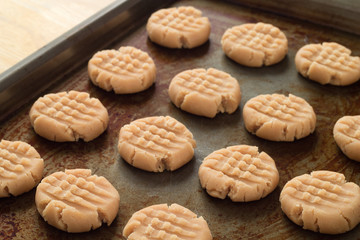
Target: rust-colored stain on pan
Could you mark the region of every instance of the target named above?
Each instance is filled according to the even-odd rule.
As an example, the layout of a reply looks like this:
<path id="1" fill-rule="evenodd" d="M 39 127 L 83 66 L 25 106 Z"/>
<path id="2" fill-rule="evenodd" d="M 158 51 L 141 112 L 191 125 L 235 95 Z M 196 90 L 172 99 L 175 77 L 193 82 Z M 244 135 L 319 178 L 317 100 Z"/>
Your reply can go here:
<path id="1" fill-rule="evenodd" d="M 73 168 L 90 168 L 95 174 L 105 176 L 120 193 L 120 207 L 118 215 L 110 227 L 104 226 L 92 232 L 79 234 L 66 233 L 49 226 L 37 212 L 34 201 L 35 189 L 17 197 L 0 199 L 0 239 L 122 239 L 122 229 L 132 214 L 139 209 L 153 204 L 166 203 L 177 203 L 204 217 L 208 223 L 215 240 L 232 239 L 320 239 L 325 238 L 334 239 L 340 237 L 324 235 L 307 231 L 294 224 L 282 213 L 279 201 L 279 194 L 285 183 L 292 178 L 301 174 L 323 169 L 344 173 L 348 181 L 360 184 L 360 164 L 345 157 L 338 148 L 332 136 L 332 130 L 336 120 L 345 115 L 360 115 L 360 82 L 347 87 L 324 86 L 305 79 L 296 72 L 294 61 L 296 51 L 305 44 L 327 41 L 335 41 L 352 49 L 354 55 L 360 55 L 360 44 L 357 36 L 335 31 L 299 21 L 256 10 L 224 3 L 220 1 L 179 1 L 174 6 L 191 5 L 200 9 L 211 21 L 212 29 L 209 41 L 200 47 L 191 50 L 181 49 L 167 49 L 150 42 L 146 34 L 145 25 L 127 37 L 108 47 L 114 49 L 127 45 L 135 46 L 147 52 L 154 60 L 157 67 L 156 83 L 144 92 L 128 95 L 117 95 L 112 92 L 106 92 L 93 85 L 88 78 L 86 64 L 80 69 L 64 79 L 45 93 L 73 90 L 85 91 L 102 102 L 108 110 L 110 118 L 109 126 L 106 132 L 92 142 L 62 143 L 51 142 L 36 135 L 31 126 L 28 114 L 32 101 L 1 124 L 0 139 L 21 140 L 27 142 L 36 148 L 45 161 L 44 177 L 56 171 Z M 258 145 L 259 150 L 267 152 L 275 161 L 280 175 L 280 182 L 275 191 L 262 200 L 248 203 L 234 203 L 227 199 L 223 200 L 212 198 L 201 188 L 198 177 L 198 169 L 202 159 L 215 150 L 237 144 Z M 170 115 L 186 125 L 193 134 L 197 144 L 194 158 L 187 164 L 174 172 L 150 173 L 134 168 L 121 159 L 117 151 L 118 132 L 122 126 L 135 119 L 156 115 Z M 256 137 L 245 130 L 242 117 L 242 108 L 247 100 L 257 95 L 265 93 L 291 93 L 307 100 L 313 107 L 317 115 L 317 127 L 315 133 L 301 140 L 288 143 L 271 142 Z M 213 67 L 229 73 L 239 81 L 242 92 L 241 107 L 233 114 L 219 114 L 213 120 L 189 114 L 175 107 L 170 101 L 167 91 L 171 78 L 183 70 L 199 67 L 206 68 Z M 222 35 L 227 28 L 244 23 L 259 21 L 270 23 L 280 28 L 287 36 L 289 43 L 289 51 L 285 59 L 274 66 L 259 68 L 242 67 L 225 56 L 221 48 L 220 40 Z M 360 234 L 360 226 L 350 232 L 340 235 L 341 239 L 356 239 Z"/>

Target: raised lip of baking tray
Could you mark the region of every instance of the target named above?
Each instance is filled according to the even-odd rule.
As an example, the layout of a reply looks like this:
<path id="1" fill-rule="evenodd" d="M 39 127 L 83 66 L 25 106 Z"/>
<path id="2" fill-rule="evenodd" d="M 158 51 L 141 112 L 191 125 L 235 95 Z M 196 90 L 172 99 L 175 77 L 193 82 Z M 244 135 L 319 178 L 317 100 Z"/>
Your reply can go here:
<path id="1" fill-rule="evenodd" d="M 264 0 L 226 0 L 230 2 L 243 5 L 253 8 L 269 11 L 292 18 L 296 18 L 305 21 L 347 32 L 353 34 L 360 35 L 360 26 L 359 22 L 360 10 L 360 1 L 352 0 L 334 0 L 330 1 L 326 0 L 308 0 L 304 5 L 304 1 L 300 1 L 276 0 L 272 1 Z"/>
<path id="2" fill-rule="evenodd" d="M 176 0 L 118 0 L 109 5 L 68 31 L 24 59 L 7 70 L 0 75 L 0 123 L 27 102 L 30 97 L 36 97 L 66 74 L 75 69 L 86 61 L 93 52 L 114 41 L 123 37 L 132 30 L 137 28 L 142 22 L 137 19 L 148 15 L 156 9 L 174 2 Z M 74 65 L 74 58 L 79 60 Z M 105 43 L 102 39 L 107 39 Z"/>

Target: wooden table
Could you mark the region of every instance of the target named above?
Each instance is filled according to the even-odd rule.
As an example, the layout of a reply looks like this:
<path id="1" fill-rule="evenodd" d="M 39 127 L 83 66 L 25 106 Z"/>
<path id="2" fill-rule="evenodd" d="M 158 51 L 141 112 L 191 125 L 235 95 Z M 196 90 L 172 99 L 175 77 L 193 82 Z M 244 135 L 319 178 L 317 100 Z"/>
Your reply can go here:
<path id="1" fill-rule="evenodd" d="M 34 0 L 0 0 L 0 74 L 6 70 L 31 54 L 92 15 L 116 0 L 35 0 Z"/>

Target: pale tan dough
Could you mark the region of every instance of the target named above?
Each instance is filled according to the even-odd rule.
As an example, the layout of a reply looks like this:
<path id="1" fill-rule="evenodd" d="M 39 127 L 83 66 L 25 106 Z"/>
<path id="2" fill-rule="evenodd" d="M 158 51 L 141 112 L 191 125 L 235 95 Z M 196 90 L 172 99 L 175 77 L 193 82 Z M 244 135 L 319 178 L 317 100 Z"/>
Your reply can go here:
<path id="1" fill-rule="evenodd" d="M 95 98 L 91 98 L 89 94 L 85 92 L 72 91 L 68 92 L 51 93 L 39 98 L 33 105 L 29 114 L 32 126 L 37 134 L 49 140 L 57 142 L 76 141 L 82 139 L 87 142 L 93 140 L 106 130 L 108 123 L 108 113 L 106 109 L 99 100 Z"/>
<path id="2" fill-rule="evenodd" d="M 120 197 L 118 192 L 108 180 L 101 176 L 91 175 L 91 169 L 71 169 L 64 172 L 56 172 L 44 178 L 38 186 L 36 191 L 35 200 L 37 210 L 44 219 L 49 224 L 61 230 L 69 232 L 86 232 L 100 227 L 103 223 L 107 223 L 108 227 L 112 223 L 118 213 Z"/>
<path id="3" fill-rule="evenodd" d="M 295 61 L 297 71 L 303 76 L 321 84 L 327 84 L 344 86 L 352 84 L 360 79 L 360 57 L 351 56 L 351 50 L 335 42 L 324 42 L 321 44 L 308 44 L 299 49 L 296 54 Z"/>
<path id="4" fill-rule="evenodd" d="M 148 20 L 146 28 L 150 40 L 162 46 L 170 48 L 193 48 L 199 46 L 208 41 L 210 33 L 211 27 L 210 23 L 207 17 L 203 17 L 201 11 L 191 6 L 181 6 L 183 7 L 173 8 L 161 9 L 153 13 Z"/>
<path id="5" fill-rule="evenodd" d="M 345 155 L 351 159 L 360 162 L 360 115 L 355 116 L 345 116 L 339 119 L 336 123 L 333 130 L 333 135 L 335 140 L 337 144 Z"/>
<path id="6" fill-rule="evenodd" d="M 260 67 L 264 65 L 267 66 L 275 64 L 281 61 L 286 55 L 288 51 L 288 42 L 284 33 L 278 28 L 270 24 L 259 22 L 257 24 L 249 23 L 235 26 L 226 30 L 222 37 L 221 43 L 223 50 L 228 57 L 240 64 L 251 67 Z"/>
<path id="7" fill-rule="evenodd" d="M 206 189 L 207 193 L 212 196 L 223 199 L 227 196 L 233 201 L 238 202 L 245 202 L 257 200 L 265 197 L 275 189 L 279 181 L 279 174 L 276 167 L 275 162 L 269 155 L 264 152 L 259 153 L 257 147 L 245 145 L 238 145 L 225 148 L 215 151 L 206 157 L 200 166 L 198 174 L 202 187 Z"/>
<path id="8" fill-rule="evenodd" d="M 40 181 L 43 175 L 44 163 L 38 152 L 32 146 L 27 143 L 20 141 L 13 141 L 1 140 L 0 145 L 0 198 L 5 197 L 13 196 L 17 196 L 21 194 L 29 191 L 35 187 Z"/>
<path id="9" fill-rule="evenodd" d="M 280 194 L 281 207 L 284 213 L 295 223 L 301 226 L 305 229 L 311 230 L 315 232 L 330 234 L 338 234 L 346 232 L 354 228 L 360 221 L 360 188 L 357 184 L 350 182 L 346 182 L 344 174 L 330 171 L 313 171 L 310 175 L 306 174 L 296 177 L 287 182 Z"/>
<path id="10" fill-rule="evenodd" d="M 297 139 L 303 138 L 314 132 L 316 123 L 316 116 L 312 106 L 303 99 L 294 95 L 290 94 L 287 96 L 280 94 L 267 94 L 257 96 L 249 100 L 245 105 L 243 109 L 243 116 L 246 129 L 257 136 L 268 140 L 277 141 L 293 141 Z"/>
<path id="11" fill-rule="evenodd" d="M 165 170 L 173 171 L 179 168 L 191 160 L 194 154 L 194 148 L 196 147 L 196 143 L 191 132 L 181 123 L 175 119 L 169 116 L 156 116 L 154 117 L 150 117 L 138 119 L 122 127 L 119 134 L 118 150 L 122 158 L 131 165 L 140 169 L 153 172 L 161 172 Z"/>
<path id="12" fill-rule="evenodd" d="M 197 215 L 188 209 L 175 203 L 171 205 L 163 204 L 153 205 L 140 210 L 134 213 L 125 226 L 123 232 L 123 236 L 130 240 L 146 240 L 150 239 L 169 240 L 173 239 L 180 240 L 211 240 L 212 236 L 207 223 L 203 217 L 197 217 Z"/>
<path id="13" fill-rule="evenodd" d="M 156 76 L 156 67 L 154 61 L 146 52 L 131 46 L 120 47 L 120 50 L 103 50 L 96 53 L 94 55 L 88 62 L 88 74 L 93 84 L 107 91 L 113 91 L 118 94 L 128 94 L 142 91 L 150 87 L 154 83 Z"/>
<path id="14" fill-rule="evenodd" d="M 230 114 L 236 111 L 241 101 L 241 90 L 238 81 L 227 73 L 213 68 L 205 69 L 199 68 L 181 72 L 173 78 L 169 86 L 169 95 L 172 102 L 178 107 L 187 112 L 197 115 L 211 118 L 215 117 L 217 113 L 222 112 L 220 113 L 226 112 Z"/>

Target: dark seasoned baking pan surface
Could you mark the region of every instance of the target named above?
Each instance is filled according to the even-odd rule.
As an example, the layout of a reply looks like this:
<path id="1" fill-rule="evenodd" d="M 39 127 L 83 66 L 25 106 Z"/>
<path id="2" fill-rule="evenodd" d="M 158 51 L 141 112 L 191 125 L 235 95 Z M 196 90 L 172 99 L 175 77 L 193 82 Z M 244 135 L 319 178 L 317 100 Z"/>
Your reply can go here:
<path id="1" fill-rule="evenodd" d="M 280 192 L 287 181 L 296 176 L 316 170 L 330 170 L 343 173 L 347 180 L 360 184 L 360 164 L 343 155 L 333 139 L 332 132 L 335 122 L 344 115 L 360 115 L 360 82 L 347 87 L 323 86 L 300 76 L 295 69 L 294 58 L 297 50 L 305 44 L 335 41 L 351 49 L 354 55 L 360 55 L 359 40 L 357 36 L 325 28 L 269 13 L 220 1 L 180 1 L 173 4 L 174 6 L 191 5 L 201 10 L 205 16 L 209 17 L 212 27 L 210 39 L 207 43 L 194 49 L 166 49 L 149 41 L 145 28 L 146 18 L 142 27 L 107 47 L 116 49 L 122 46 L 131 45 L 147 52 L 154 59 L 157 69 L 156 83 L 146 91 L 128 95 L 117 95 L 112 92 L 107 92 L 93 85 L 89 79 L 85 62 L 79 69 L 67 75 L 43 93 L 75 90 L 88 92 L 91 96 L 99 99 L 109 111 L 109 128 L 99 137 L 91 142 L 59 143 L 49 141 L 37 135 L 31 127 L 28 113 L 33 101 L 39 96 L 29 96 L 28 104 L 1 122 L 0 138 L 13 141 L 18 140 L 24 141 L 35 147 L 44 160 L 45 165 L 44 176 L 66 169 L 79 168 L 90 168 L 94 174 L 106 177 L 120 193 L 120 207 L 117 217 L 110 226 L 104 226 L 88 233 L 72 234 L 60 231 L 47 224 L 37 212 L 34 200 L 35 189 L 20 196 L 0 199 L 0 239 L 123 239 L 122 230 L 133 213 L 149 205 L 163 203 L 177 203 L 204 217 L 208 223 L 214 239 L 356 239 L 360 234 L 360 226 L 345 234 L 334 236 L 320 234 L 305 230 L 291 222 L 282 212 L 279 201 Z M 262 200 L 246 203 L 234 203 L 228 199 L 222 200 L 211 197 L 201 188 L 198 176 L 198 168 L 204 158 L 215 150 L 236 144 L 245 144 L 258 146 L 260 151 L 265 151 L 275 160 L 280 176 L 280 182 L 276 190 Z M 184 124 L 192 132 L 197 143 L 193 159 L 187 164 L 174 172 L 152 173 L 134 168 L 121 159 L 117 151 L 118 134 L 121 127 L 135 119 L 158 115 L 170 115 Z M 272 142 L 261 139 L 247 132 L 244 126 L 242 115 L 242 109 L 247 100 L 255 96 L 268 93 L 291 93 L 307 100 L 313 107 L 317 115 L 316 131 L 306 138 L 292 142 Z M 230 74 L 238 80 L 242 90 L 242 98 L 240 108 L 233 114 L 218 114 L 213 120 L 189 114 L 175 107 L 170 101 L 167 90 L 172 77 L 184 70 L 195 68 L 210 68 L 211 66 Z M 239 65 L 225 56 L 221 48 L 221 36 L 227 28 L 244 23 L 254 23 L 259 21 L 273 24 L 278 27 L 287 35 L 290 50 L 284 60 L 273 66 L 258 68 L 250 68 Z"/>

